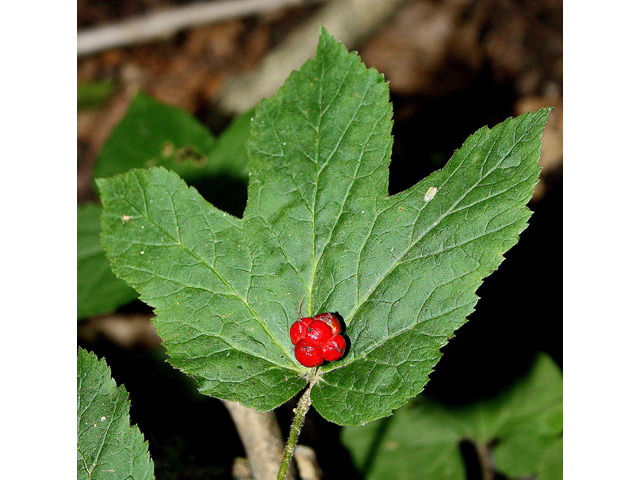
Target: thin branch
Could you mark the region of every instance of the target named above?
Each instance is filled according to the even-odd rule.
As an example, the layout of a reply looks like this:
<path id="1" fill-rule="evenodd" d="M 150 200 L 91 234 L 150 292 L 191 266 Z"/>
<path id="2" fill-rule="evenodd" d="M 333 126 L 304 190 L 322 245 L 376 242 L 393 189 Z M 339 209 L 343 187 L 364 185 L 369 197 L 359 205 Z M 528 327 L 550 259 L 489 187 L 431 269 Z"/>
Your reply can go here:
<path id="1" fill-rule="evenodd" d="M 234 402 L 224 400 L 223 403 L 229 412 L 235 424 L 246 452 L 253 479 L 258 480 L 274 480 L 279 470 L 282 452 L 284 447 L 280 430 L 275 415 L 273 411 L 263 413 Z M 287 479 L 292 480 L 294 475 L 288 475 Z"/>
<path id="2" fill-rule="evenodd" d="M 222 0 L 188 5 L 161 12 L 155 12 L 116 23 L 80 31 L 77 38 L 77 56 L 83 56 L 99 52 L 110 48 L 128 46 L 158 39 L 166 38 L 186 28 L 213 23 L 225 20 L 253 15 L 286 7 L 301 6 L 314 4 L 326 0 Z"/>
<path id="3" fill-rule="evenodd" d="M 322 474 L 318 464 L 315 451 L 309 446 L 298 444 L 294 451 L 294 456 L 295 462 L 298 468 L 299 478 L 302 480 L 320 480 Z"/>
<path id="4" fill-rule="evenodd" d="M 350 49 L 354 48 L 386 23 L 407 0 L 334 0 L 326 4 L 314 15 L 295 29 L 288 37 L 265 57 L 257 68 L 249 73 L 230 78 L 216 99 L 217 104 L 226 114 L 237 114 L 252 108 L 263 98 L 273 95 L 293 70 L 299 68 L 307 59 L 314 56 L 318 41 L 320 23 L 338 40 Z"/>

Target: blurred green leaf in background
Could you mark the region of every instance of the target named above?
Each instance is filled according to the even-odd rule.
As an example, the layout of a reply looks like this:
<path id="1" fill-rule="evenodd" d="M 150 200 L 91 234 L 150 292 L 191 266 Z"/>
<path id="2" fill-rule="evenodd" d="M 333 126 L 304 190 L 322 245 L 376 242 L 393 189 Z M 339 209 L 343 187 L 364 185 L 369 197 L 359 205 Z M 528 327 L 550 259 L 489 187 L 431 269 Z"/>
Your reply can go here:
<path id="1" fill-rule="evenodd" d="M 77 87 L 77 111 L 81 110 L 101 107 L 117 90 L 117 84 L 111 80 L 104 80 L 90 83 L 78 84 Z"/>
<path id="2" fill-rule="evenodd" d="M 101 206 L 94 203 L 89 203 L 78 207 L 77 212 L 77 318 L 85 318 L 102 313 L 111 312 L 137 298 L 137 293 L 122 280 L 114 276 L 99 240 Z"/>
<path id="3" fill-rule="evenodd" d="M 178 173 L 187 182 L 206 176 L 211 176 L 223 173 L 246 178 L 248 171 L 248 162 L 245 146 L 249 131 L 249 121 L 254 111 L 249 111 L 235 118 L 219 138 L 215 138 L 206 126 L 201 123 L 189 113 L 179 108 L 158 101 L 142 93 L 138 93 L 132 102 L 127 113 L 114 129 L 100 151 L 94 169 L 94 178 L 104 178 L 136 168 L 163 166 Z"/>
<path id="4" fill-rule="evenodd" d="M 541 354 L 537 358 L 530 372 L 508 389 L 493 398 L 463 407 L 450 407 L 422 398 L 415 400 L 389 417 L 361 427 L 345 427 L 341 433 L 342 442 L 350 452 L 355 466 L 367 480 L 403 479 L 462 480 L 466 478 L 465 465 L 460 446 L 461 442 L 468 441 L 474 445 L 481 464 L 511 478 L 523 478 L 535 475 L 538 480 L 558 480 L 562 478 L 562 372 L 549 356 Z"/>

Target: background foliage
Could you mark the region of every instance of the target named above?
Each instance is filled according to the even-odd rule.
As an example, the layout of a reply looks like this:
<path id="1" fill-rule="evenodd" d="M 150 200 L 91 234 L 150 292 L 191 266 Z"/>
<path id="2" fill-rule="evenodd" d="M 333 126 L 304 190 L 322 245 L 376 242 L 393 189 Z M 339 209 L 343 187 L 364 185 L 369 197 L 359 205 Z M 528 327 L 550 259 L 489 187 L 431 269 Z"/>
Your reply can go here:
<path id="1" fill-rule="evenodd" d="M 471 442 L 488 466 L 511 478 L 535 477 L 541 480 L 562 479 L 562 376 L 557 366 L 547 355 L 539 355 L 527 376 L 496 396 L 474 404 L 462 406 L 447 406 L 433 400 L 419 399 L 402 408 L 390 417 L 362 427 L 350 427 L 343 430 L 341 438 L 351 453 L 354 463 L 365 479 L 466 479 L 464 458 L 460 446 L 462 442 Z"/>

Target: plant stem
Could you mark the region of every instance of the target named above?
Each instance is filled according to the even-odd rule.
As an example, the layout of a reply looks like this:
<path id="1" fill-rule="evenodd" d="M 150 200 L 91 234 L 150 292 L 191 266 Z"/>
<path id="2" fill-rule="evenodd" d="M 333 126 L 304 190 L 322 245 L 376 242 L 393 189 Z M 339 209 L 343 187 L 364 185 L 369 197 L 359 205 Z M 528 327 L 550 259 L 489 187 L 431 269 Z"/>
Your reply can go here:
<path id="1" fill-rule="evenodd" d="M 316 368 L 312 373 L 309 385 L 301 397 L 294 411 L 295 414 L 285 449 L 279 472 L 276 480 L 284 480 L 286 476 L 302 427 L 304 423 L 305 417 L 311 405 L 310 393 L 317 379 L 318 368 Z"/>
<path id="2" fill-rule="evenodd" d="M 475 445 L 481 469 L 482 480 L 494 480 L 494 474 L 492 466 L 492 460 L 489 448 L 486 444 L 479 442 L 474 444 Z"/>

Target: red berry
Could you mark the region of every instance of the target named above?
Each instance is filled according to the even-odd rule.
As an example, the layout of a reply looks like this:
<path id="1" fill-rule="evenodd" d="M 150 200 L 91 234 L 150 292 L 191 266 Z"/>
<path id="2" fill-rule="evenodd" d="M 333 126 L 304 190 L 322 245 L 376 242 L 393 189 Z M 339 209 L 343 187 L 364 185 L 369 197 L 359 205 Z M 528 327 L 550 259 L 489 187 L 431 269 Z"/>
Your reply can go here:
<path id="1" fill-rule="evenodd" d="M 320 320 L 312 320 L 306 329 L 306 338 L 309 342 L 318 344 L 322 345 L 331 337 L 332 333 L 331 328 L 324 322 Z"/>
<path id="2" fill-rule="evenodd" d="M 319 365 L 323 362 L 323 356 L 322 349 L 319 345 L 312 343 L 305 339 L 301 339 L 295 346 L 295 357 L 304 367 L 315 367 Z"/>
<path id="3" fill-rule="evenodd" d="M 346 347 L 346 343 L 344 339 L 341 335 L 338 334 L 331 336 L 331 337 L 322 347 L 323 355 L 324 359 L 328 361 L 334 361 L 340 359 L 344 353 Z"/>
<path id="4" fill-rule="evenodd" d="M 329 313 L 322 313 L 313 317 L 314 320 L 319 320 L 323 321 L 329 325 L 332 331 L 332 334 L 341 334 L 341 326 L 340 322 L 333 314 Z"/>
<path id="5" fill-rule="evenodd" d="M 302 318 L 295 322 L 294 322 L 290 328 L 290 336 L 291 340 L 294 345 L 298 343 L 302 339 L 306 337 L 307 330 L 306 329 L 313 319 L 309 318 Z"/>

